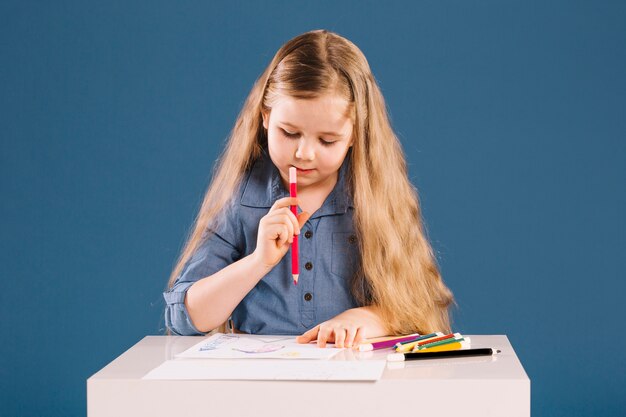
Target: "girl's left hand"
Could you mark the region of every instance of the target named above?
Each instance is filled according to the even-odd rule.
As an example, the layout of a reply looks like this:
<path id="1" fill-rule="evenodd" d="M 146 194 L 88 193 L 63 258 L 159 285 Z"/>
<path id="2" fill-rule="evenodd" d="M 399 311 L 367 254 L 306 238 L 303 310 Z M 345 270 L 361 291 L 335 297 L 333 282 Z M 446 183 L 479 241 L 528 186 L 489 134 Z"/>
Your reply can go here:
<path id="1" fill-rule="evenodd" d="M 366 338 L 382 336 L 387 334 L 386 328 L 381 322 L 373 307 L 361 307 L 348 310 L 327 321 L 320 324 L 295 339 L 299 343 L 308 343 L 316 339 L 318 347 L 326 347 L 326 343 L 334 343 L 337 348 L 357 346 L 362 341 Z"/>

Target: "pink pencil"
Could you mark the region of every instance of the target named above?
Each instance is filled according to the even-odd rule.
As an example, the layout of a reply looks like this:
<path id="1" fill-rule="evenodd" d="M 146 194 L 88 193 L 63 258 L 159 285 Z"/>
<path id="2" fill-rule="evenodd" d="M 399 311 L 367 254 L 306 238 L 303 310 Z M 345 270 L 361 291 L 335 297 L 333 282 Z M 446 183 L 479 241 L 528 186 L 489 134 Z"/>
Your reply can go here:
<path id="1" fill-rule="evenodd" d="M 297 285 L 299 276 L 298 251 L 298 236 L 294 234 L 291 250 L 292 269 L 292 273 L 294 285 Z M 297 169 L 294 167 L 290 167 L 289 170 L 290 194 L 290 197 L 295 198 L 297 197 Z M 297 205 L 291 205 L 290 208 L 292 213 L 297 216 Z"/>

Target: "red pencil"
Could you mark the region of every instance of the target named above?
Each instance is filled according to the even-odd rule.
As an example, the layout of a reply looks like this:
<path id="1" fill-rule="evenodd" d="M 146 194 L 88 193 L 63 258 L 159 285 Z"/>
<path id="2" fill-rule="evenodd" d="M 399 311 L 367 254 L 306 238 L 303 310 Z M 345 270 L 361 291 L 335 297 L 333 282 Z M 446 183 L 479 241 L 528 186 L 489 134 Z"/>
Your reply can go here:
<path id="1" fill-rule="evenodd" d="M 291 249 L 292 269 L 292 273 L 294 285 L 297 285 L 299 276 L 298 251 L 298 236 L 294 235 Z M 290 197 L 295 198 L 297 197 L 297 169 L 294 167 L 290 167 L 289 170 L 290 194 Z M 292 213 L 297 216 L 297 205 L 291 205 L 290 208 Z"/>

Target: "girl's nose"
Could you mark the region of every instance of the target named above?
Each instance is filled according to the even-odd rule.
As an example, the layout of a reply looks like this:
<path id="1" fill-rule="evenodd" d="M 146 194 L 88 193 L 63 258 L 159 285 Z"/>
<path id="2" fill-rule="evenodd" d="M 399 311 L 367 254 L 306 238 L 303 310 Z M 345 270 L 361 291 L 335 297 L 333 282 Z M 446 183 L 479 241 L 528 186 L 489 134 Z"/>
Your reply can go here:
<path id="1" fill-rule="evenodd" d="M 310 145 L 309 141 L 303 138 L 302 137 L 299 141 L 298 147 L 295 154 L 296 158 L 304 160 L 313 160 L 315 156 L 314 147 Z"/>

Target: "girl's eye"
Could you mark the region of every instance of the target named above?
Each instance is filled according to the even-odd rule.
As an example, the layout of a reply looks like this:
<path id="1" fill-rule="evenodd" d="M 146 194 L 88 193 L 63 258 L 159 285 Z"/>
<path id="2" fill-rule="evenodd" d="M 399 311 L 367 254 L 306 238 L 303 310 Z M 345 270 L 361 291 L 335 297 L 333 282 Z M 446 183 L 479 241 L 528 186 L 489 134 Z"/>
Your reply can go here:
<path id="1" fill-rule="evenodd" d="M 282 128 L 280 128 L 280 130 L 285 137 L 295 139 L 301 137 L 300 133 L 293 133 L 286 130 Z M 333 145 L 336 141 L 328 141 L 321 138 L 319 138 L 320 142 L 323 146 L 329 146 Z"/>
<path id="2" fill-rule="evenodd" d="M 280 129 L 285 136 L 291 138 L 296 138 L 300 136 L 299 133 L 292 133 L 285 130 L 284 129 Z"/>

